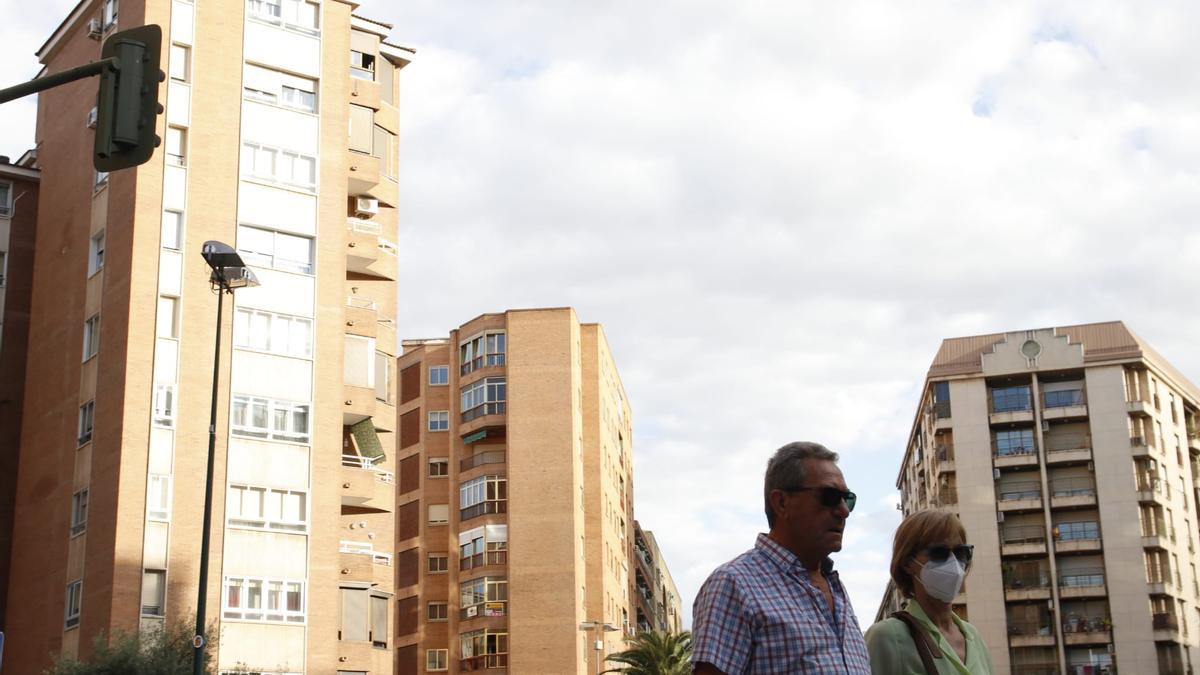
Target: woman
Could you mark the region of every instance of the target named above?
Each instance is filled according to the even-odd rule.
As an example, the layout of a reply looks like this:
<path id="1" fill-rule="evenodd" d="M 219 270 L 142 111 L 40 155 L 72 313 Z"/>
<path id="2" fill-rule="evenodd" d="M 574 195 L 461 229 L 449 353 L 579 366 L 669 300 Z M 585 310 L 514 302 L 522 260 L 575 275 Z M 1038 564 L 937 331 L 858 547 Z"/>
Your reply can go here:
<path id="1" fill-rule="evenodd" d="M 923 673 L 946 675 L 989 675 L 993 672 L 990 656 L 976 629 L 953 613 L 951 604 L 961 588 L 972 558 L 973 548 L 966 541 L 966 531 L 955 514 L 946 511 L 926 510 L 911 515 L 902 522 L 895 534 L 890 572 L 896 588 L 909 600 L 904 609 L 913 621 L 913 630 L 901 618 L 888 618 L 873 625 L 865 635 L 873 673 L 877 675 L 919 675 Z M 916 640 L 927 640 L 933 669 L 926 669 Z"/>

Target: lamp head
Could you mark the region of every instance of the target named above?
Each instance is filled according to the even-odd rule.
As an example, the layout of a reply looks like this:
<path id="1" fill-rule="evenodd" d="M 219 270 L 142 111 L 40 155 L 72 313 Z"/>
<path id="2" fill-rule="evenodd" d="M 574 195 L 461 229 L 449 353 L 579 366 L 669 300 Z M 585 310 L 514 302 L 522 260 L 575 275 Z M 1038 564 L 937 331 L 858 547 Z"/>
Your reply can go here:
<path id="1" fill-rule="evenodd" d="M 203 243 L 201 254 L 209 266 L 215 270 L 238 267 L 245 267 L 244 263 L 234 248 L 220 241 L 210 240 Z"/>

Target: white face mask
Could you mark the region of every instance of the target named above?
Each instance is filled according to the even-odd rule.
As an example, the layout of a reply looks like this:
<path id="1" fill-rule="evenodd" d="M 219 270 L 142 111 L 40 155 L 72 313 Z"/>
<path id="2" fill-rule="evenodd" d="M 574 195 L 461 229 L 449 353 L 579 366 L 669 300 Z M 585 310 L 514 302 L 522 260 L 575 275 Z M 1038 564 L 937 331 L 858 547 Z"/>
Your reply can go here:
<path id="1" fill-rule="evenodd" d="M 954 555 L 950 555 L 944 562 L 936 563 L 931 561 L 924 564 L 918 576 L 919 581 L 931 597 L 946 603 L 951 603 L 960 590 L 966 574 L 965 570 Z"/>

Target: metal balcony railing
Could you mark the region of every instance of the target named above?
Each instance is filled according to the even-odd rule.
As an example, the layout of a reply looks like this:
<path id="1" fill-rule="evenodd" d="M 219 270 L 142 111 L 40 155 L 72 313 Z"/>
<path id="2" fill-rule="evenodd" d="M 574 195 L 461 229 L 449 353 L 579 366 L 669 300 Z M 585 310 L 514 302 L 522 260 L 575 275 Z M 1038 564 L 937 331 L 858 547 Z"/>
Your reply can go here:
<path id="1" fill-rule="evenodd" d="M 1036 445 L 1031 442 L 1027 444 L 1010 444 L 998 445 L 993 442 L 993 454 L 997 457 L 1005 457 L 1014 456 L 1031 455 L 1036 453 Z"/>
<path id="2" fill-rule="evenodd" d="M 1075 588 L 1098 587 L 1105 585 L 1105 573 L 1103 568 L 1086 568 L 1063 573 L 1060 576 L 1058 584 L 1060 588 Z"/>
<path id="3" fill-rule="evenodd" d="M 486 415 L 499 414 L 504 414 L 506 410 L 506 401 L 500 401 L 498 402 L 488 402 L 463 411 L 461 414 L 461 421 L 465 423 Z"/>
<path id="4" fill-rule="evenodd" d="M 1058 478 L 1050 480 L 1050 489 L 1052 497 L 1095 496 L 1096 492 L 1094 479 L 1090 477 L 1079 476 L 1075 477 Z"/>
<path id="5" fill-rule="evenodd" d="M 377 460 L 373 458 L 349 454 L 342 454 L 342 466 L 358 468 L 370 471 L 375 474 L 376 478 L 382 482 L 390 484 L 394 482 L 394 473 L 384 470 L 375 466 Z"/>
<path id="6" fill-rule="evenodd" d="M 464 508 L 460 509 L 460 521 L 468 520 L 486 514 L 498 514 L 507 512 L 507 500 L 489 500 Z"/>
<path id="7" fill-rule="evenodd" d="M 1052 636 L 1054 630 L 1052 625 L 1048 621 L 1008 620 L 1008 634 L 1011 636 Z"/>
<path id="8" fill-rule="evenodd" d="M 1044 543 L 1046 540 L 1046 531 L 1044 525 L 1024 525 L 1020 526 L 1009 526 L 1002 528 L 1001 536 L 1003 544 L 1015 544 Z"/>
<path id="9" fill-rule="evenodd" d="M 365 555 L 370 556 L 375 564 L 391 566 L 392 562 L 392 554 L 387 552 L 373 550 L 373 543 L 342 540 L 339 543 L 339 552 L 343 553 Z"/>
<path id="10" fill-rule="evenodd" d="M 1154 630 L 1178 630 L 1179 626 L 1178 619 L 1174 613 L 1166 612 L 1161 612 L 1152 614 L 1152 624 Z"/>
<path id="11" fill-rule="evenodd" d="M 952 443 L 945 444 L 940 444 L 935 447 L 936 456 L 938 461 L 954 461 L 955 457 L 954 451 L 954 447 Z"/>
<path id="12" fill-rule="evenodd" d="M 1011 590 L 1034 589 L 1050 588 L 1048 573 L 1009 573 L 1005 575 L 1004 584 L 1005 588 Z"/>
<path id="13" fill-rule="evenodd" d="M 1063 621 L 1062 625 L 1064 633 L 1108 632 L 1111 628 L 1111 619 L 1108 617 L 1097 616 L 1095 617 L 1069 617 Z"/>
<path id="14" fill-rule="evenodd" d="M 460 660 L 460 671 L 477 671 L 477 670 L 508 668 L 508 654 L 488 654 L 464 658 Z"/>
<path id="15" fill-rule="evenodd" d="M 997 497 L 998 501 L 1012 501 L 1036 499 L 1040 499 L 1042 495 L 1041 490 L 1041 484 L 1038 482 L 1020 482 L 1005 484 L 997 488 Z"/>
<path id="16" fill-rule="evenodd" d="M 463 571 L 484 566 L 503 565 L 507 565 L 507 550 L 498 550 L 478 553 L 460 558 L 460 571 Z"/>
<path id="17" fill-rule="evenodd" d="M 1068 433 L 1049 433 L 1044 436 L 1044 442 L 1048 453 L 1051 453 L 1091 448 L 1091 439 L 1090 434 Z"/>

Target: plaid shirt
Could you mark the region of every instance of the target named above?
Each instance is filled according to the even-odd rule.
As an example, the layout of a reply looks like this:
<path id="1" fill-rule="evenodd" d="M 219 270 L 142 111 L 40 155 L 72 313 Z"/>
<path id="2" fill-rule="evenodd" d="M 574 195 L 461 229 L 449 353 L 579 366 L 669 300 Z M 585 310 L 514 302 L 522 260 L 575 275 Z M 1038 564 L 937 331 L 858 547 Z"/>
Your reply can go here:
<path id="1" fill-rule="evenodd" d="M 702 587 L 693 605 L 693 664 L 707 662 L 729 675 L 788 675 L 800 673 L 871 675 L 870 661 L 863 636 L 844 588 L 827 558 L 821 568 L 834 597 L 834 610 L 831 615 L 824 593 L 811 582 L 809 574 L 796 556 L 763 534 L 759 534 L 754 548 L 715 570 Z"/>

